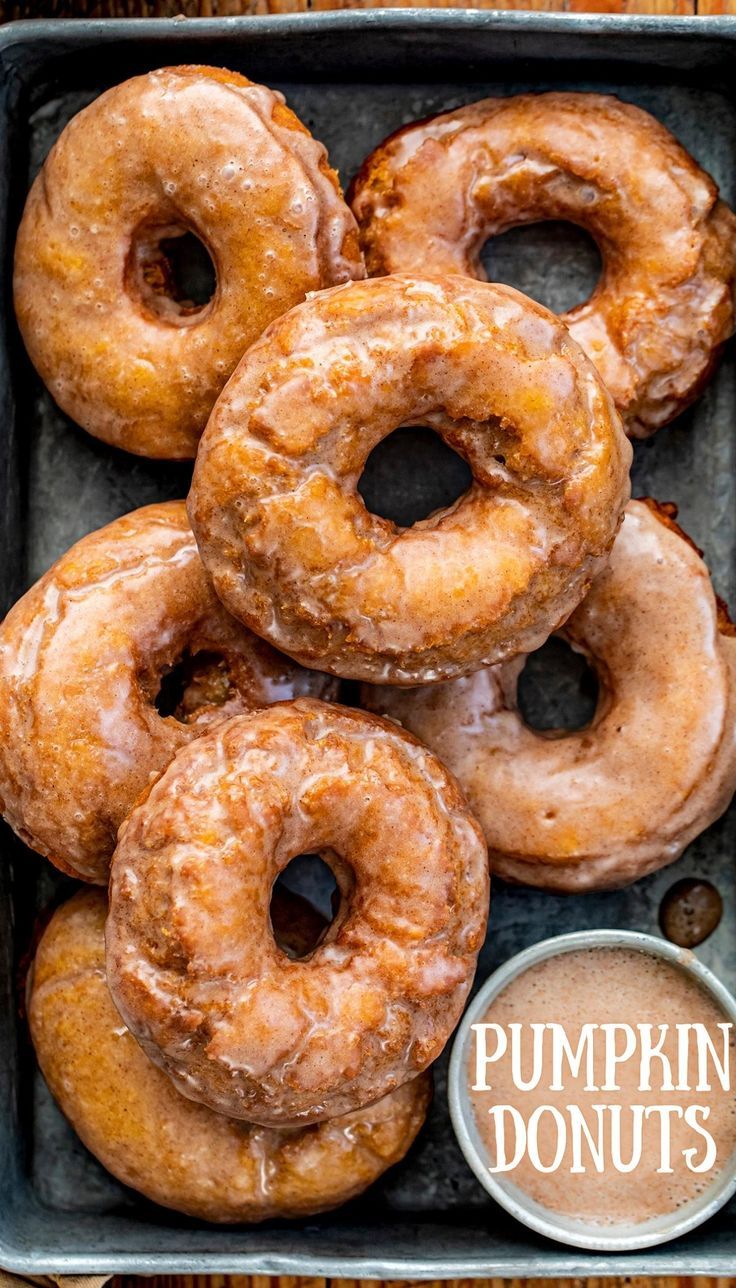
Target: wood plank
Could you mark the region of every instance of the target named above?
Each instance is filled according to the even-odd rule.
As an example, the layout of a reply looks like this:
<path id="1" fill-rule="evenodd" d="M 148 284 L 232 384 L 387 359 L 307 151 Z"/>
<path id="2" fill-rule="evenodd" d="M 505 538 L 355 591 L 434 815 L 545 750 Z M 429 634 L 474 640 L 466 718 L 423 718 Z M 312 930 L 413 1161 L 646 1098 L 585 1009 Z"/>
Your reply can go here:
<path id="1" fill-rule="evenodd" d="M 331 10 L 349 8 L 403 7 L 408 0 L 0 0 L 0 21 L 26 17 L 157 17 L 184 14 L 189 17 L 203 17 L 305 12 L 309 10 Z M 550 11 L 646 14 L 694 14 L 697 2 L 699 13 L 736 12 L 736 0 L 414 0 L 415 7 L 464 8 Z"/>
<path id="2" fill-rule="evenodd" d="M 736 14 L 736 0 L 697 0 L 697 11 L 698 15 L 703 17 L 727 14 Z"/>
<path id="3" fill-rule="evenodd" d="M 473 1280 L 431 1281 L 424 1285 L 413 1284 L 406 1280 L 385 1281 L 385 1288 L 736 1288 L 736 1278 L 729 1277 L 711 1278 L 700 1276 L 666 1277 L 627 1276 L 623 1277 L 598 1277 L 567 1279 L 509 1279 L 489 1278 Z M 375 1281 L 355 1279 L 333 1279 L 298 1277 L 236 1276 L 159 1276 L 142 1279 L 131 1276 L 122 1276 L 114 1278 L 111 1288 L 376 1288 Z"/>

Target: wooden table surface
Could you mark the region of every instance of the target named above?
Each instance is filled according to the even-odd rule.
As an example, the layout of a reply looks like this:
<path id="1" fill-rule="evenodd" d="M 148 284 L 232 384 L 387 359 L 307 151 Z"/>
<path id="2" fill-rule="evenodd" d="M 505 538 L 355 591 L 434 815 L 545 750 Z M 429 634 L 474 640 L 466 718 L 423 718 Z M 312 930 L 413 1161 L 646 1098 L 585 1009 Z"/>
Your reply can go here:
<path id="1" fill-rule="evenodd" d="M 273 14 L 349 8 L 404 8 L 407 0 L 0 0 L 0 21 L 39 17 L 162 17 L 183 14 L 195 17 Z M 736 0 L 411 0 L 412 7 L 462 8 L 552 11 L 579 13 L 660 14 L 711 16 L 736 13 Z M 558 1288 L 736 1288 L 736 1264 L 733 1278 L 679 1277 L 631 1277 L 552 1280 L 546 1279 L 499 1279 L 434 1281 L 429 1288 L 551 1288 L 552 1283 Z M 115 1277 L 110 1288 L 370 1288 L 373 1281 L 300 1277 L 234 1276 L 158 1276 L 143 1280 L 128 1276 Z M 388 1281 L 388 1288 L 403 1288 L 408 1281 Z"/>
<path id="2" fill-rule="evenodd" d="M 402 0 L 0 0 L 0 20 L 22 17 L 106 17 L 171 16 L 182 13 L 191 17 L 303 12 L 309 10 L 332 10 L 346 8 L 402 7 Z M 709 16 L 736 12 L 736 0 L 434 0 L 413 0 L 414 7 L 471 8 L 509 10 L 539 10 L 546 11 L 692 15 Z"/>
<path id="3" fill-rule="evenodd" d="M 411 1281 L 401 1280 L 386 1281 L 387 1288 L 734 1288 L 736 1277 L 707 1278 L 698 1276 L 668 1277 L 626 1277 L 559 1279 L 499 1279 L 495 1278 L 472 1280 L 430 1281 L 425 1285 L 411 1285 Z M 111 1282 L 110 1288 L 376 1288 L 375 1281 L 348 1279 L 329 1279 L 302 1277 L 230 1276 L 154 1276 L 149 1279 L 121 1276 Z"/>
<path id="4" fill-rule="evenodd" d="M 443 1281 L 429 1281 L 423 1288 L 735 1288 L 736 1277 L 707 1278 L 698 1276 L 668 1277 L 626 1277 L 559 1279 L 490 1279 Z M 328 1279 L 303 1277 L 229 1276 L 155 1276 L 148 1279 L 120 1276 L 111 1281 L 110 1288 L 376 1288 L 375 1281 L 350 1279 Z M 409 1288 L 411 1280 L 386 1281 L 387 1288 Z M 412 1288 L 422 1288 L 420 1284 Z"/>

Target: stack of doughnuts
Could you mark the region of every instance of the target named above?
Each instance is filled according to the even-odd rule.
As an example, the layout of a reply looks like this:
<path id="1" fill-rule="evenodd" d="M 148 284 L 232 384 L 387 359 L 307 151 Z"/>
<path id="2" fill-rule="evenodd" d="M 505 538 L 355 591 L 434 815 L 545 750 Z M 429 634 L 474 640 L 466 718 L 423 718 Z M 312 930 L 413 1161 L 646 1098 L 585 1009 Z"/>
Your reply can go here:
<path id="1" fill-rule="evenodd" d="M 619 100 L 588 94 L 533 95 L 480 102 L 401 130 L 365 160 L 346 203 L 325 151 L 274 91 L 220 68 L 179 66 L 137 77 L 104 93 L 66 126 L 31 189 L 16 241 L 15 313 L 32 362 L 58 404 L 83 429 L 117 448 L 160 459 L 196 457 L 189 500 L 148 505 L 79 540 L 11 609 L 0 628 L 0 809 L 26 845 L 84 884 L 47 922 L 28 979 L 29 1028 L 47 1085 L 87 1146 L 116 1177 L 156 1202 L 206 1221 L 245 1222 L 313 1214 L 357 1196 L 408 1151 L 428 1112 L 430 1070 L 460 1019 L 487 929 L 489 865 L 505 880 L 570 892 L 625 884 L 671 861 L 726 808 L 736 786 L 736 632 L 671 504 L 630 500 L 631 438 L 654 433 L 699 394 L 735 324 L 736 220 L 711 181 L 658 121 Z M 484 276 L 479 254 L 487 238 L 518 223 L 555 218 L 582 224 L 599 241 L 605 269 L 592 299 L 563 318 Z M 469 463 L 473 481 L 460 500 L 406 529 L 368 511 L 358 488 L 367 457 L 381 440 L 405 423 L 429 426 Z M 518 710 L 517 683 L 528 655 L 557 633 L 590 660 L 600 684 L 592 723 L 577 732 L 531 730 Z M 331 922 L 278 878 L 300 854 L 320 854 L 337 882 Z M 188 234 L 205 244 L 217 279 L 209 302 L 188 300 L 173 270 L 171 246 Z"/>

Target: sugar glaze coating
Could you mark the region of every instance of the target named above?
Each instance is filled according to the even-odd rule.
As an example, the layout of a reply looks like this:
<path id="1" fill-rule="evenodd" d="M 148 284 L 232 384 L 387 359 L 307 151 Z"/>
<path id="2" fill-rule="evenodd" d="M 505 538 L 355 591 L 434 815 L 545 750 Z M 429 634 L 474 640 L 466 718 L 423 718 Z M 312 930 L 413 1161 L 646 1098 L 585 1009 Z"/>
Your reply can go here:
<path id="1" fill-rule="evenodd" d="M 0 811 L 22 840 L 66 871 L 84 880 L 105 883 L 119 825 L 143 790 L 181 748 L 216 720 L 301 694 L 331 697 L 336 685 L 327 675 L 303 670 L 235 622 L 220 605 L 205 575 L 182 501 L 143 507 L 80 540 L 19 600 L 0 626 Z M 155 701 L 162 678 L 183 654 L 192 658 L 192 673 L 176 715 L 160 716 Z"/>
<path id="2" fill-rule="evenodd" d="M 483 838 L 454 780 L 419 742 L 374 716 L 306 698 L 223 723 L 182 751 L 123 825 L 111 869 L 110 910 L 106 931 L 108 980 L 114 1001 L 135 1038 L 185 1094 L 223 1113 L 268 1125 L 315 1122 L 368 1105 L 420 1073 L 439 1055 L 463 1009 L 485 933 L 489 897 L 487 856 Z M 343 900 L 326 937 L 309 957 L 289 961 L 275 944 L 268 913 L 272 884 L 293 856 L 320 852 L 333 868 Z"/>
<path id="3" fill-rule="evenodd" d="M 51 151 L 29 194 L 16 245 L 14 286 L 17 317 L 30 357 L 61 409 L 96 437 L 146 457 L 192 458 L 212 405 L 245 349 L 273 319 L 315 289 L 364 275 L 354 222 L 323 148 L 284 104 L 283 95 L 217 67 L 184 67 L 161 69 L 111 88 L 73 118 Z M 187 232 L 195 234 L 209 251 L 218 280 L 213 298 L 201 308 L 171 298 L 168 267 L 159 243 Z"/>
<path id="4" fill-rule="evenodd" d="M 641 501 L 630 502 L 609 564 L 560 634 L 589 659 L 599 678 L 599 702 L 590 727 L 574 732 L 536 732 L 522 721 L 515 698 L 523 657 L 449 684 L 408 691 L 366 687 L 362 693 L 366 706 L 396 719 L 427 743 L 457 776 L 485 831 L 493 871 L 509 880 L 565 892 L 622 886 L 677 859 L 688 843 L 724 812 L 736 788 L 736 633 L 716 600 L 705 563 L 663 507 Z"/>
<path id="5" fill-rule="evenodd" d="M 484 279 L 480 254 L 486 239 L 520 224 L 557 219 L 581 225 L 596 239 L 604 262 L 601 280 L 589 300 L 562 316 L 572 335 L 594 361 L 634 437 L 645 437 L 672 419 L 697 396 L 710 375 L 722 345 L 733 332 L 736 267 L 736 216 L 718 196 L 718 188 L 663 125 L 641 109 L 610 96 L 557 92 L 484 100 L 404 128 L 381 144 L 364 163 L 352 190 L 352 206 L 359 222 L 369 272 L 374 275 L 396 272 L 464 273 Z"/>
<path id="6" fill-rule="evenodd" d="M 362 1192 L 405 1154 L 424 1121 L 430 1095 L 430 1075 L 423 1074 L 366 1109 L 312 1127 L 274 1130 L 228 1119 L 180 1095 L 165 1074 L 154 1066 L 121 1022 L 106 985 L 104 954 L 105 897 L 102 891 L 85 890 L 57 910 L 38 947 L 29 993 L 28 1015 L 36 1052 L 49 1089 L 87 1147 L 115 1177 L 160 1204 L 211 1222 L 257 1222 L 268 1218 L 304 1216 L 337 1206 Z M 294 909 L 287 905 L 282 914 L 294 918 Z"/>
<path id="7" fill-rule="evenodd" d="M 450 678 L 538 645 L 568 616 L 606 560 L 629 493 L 630 448 L 613 405 L 593 366 L 553 315 L 513 290 L 456 277 L 422 279 L 400 276 L 353 283 L 316 295 L 275 322 L 246 354 L 214 409 L 200 447 L 187 507 L 203 560 L 222 601 L 234 615 L 298 661 L 350 678 L 407 684 Z M 371 449 L 399 424 L 429 424 L 469 461 L 475 481 L 460 501 L 406 530 L 367 511 L 356 486 Z"/>

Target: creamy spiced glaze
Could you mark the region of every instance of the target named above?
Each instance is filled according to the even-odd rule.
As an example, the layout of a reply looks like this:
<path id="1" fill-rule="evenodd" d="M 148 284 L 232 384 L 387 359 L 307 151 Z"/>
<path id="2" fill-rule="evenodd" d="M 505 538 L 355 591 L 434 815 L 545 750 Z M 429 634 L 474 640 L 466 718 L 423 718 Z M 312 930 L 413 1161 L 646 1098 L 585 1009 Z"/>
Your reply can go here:
<path id="1" fill-rule="evenodd" d="M 597 1227 L 626 1227 L 669 1215 L 697 1200 L 731 1162 L 736 1146 L 736 1100 L 733 1093 L 734 1033 L 725 1043 L 720 1024 L 728 1025 L 728 1015 L 711 995 L 679 965 L 632 947 L 597 947 L 556 954 L 521 972 L 496 996 L 479 1022 L 499 1025 L 508 1038 L 508 1047 L 480 1081 L 492 1090 L 478 1090 L 472 1062 L 467 1069 L 468 1093 L 489 1164 L 498 1160 L 499 1141 L 492 1115 L 495 1106 L 512 1105 L 527 1125 L 542 1106 L 551 1106 L 558 1118 L 545 1111 L 538 1120 L 538 1154 L 547 1172 L 536 1169 L 525 1150 L 518 1165 L 499 1177 L 554 1214 Z M 636 1039 L 646 1025 L 657 1053 L 643 1078 L 641 1047 L 615 1065 L 611 1088 L 607 1078 L 605 1025 L 630 1026 Z M 715 1062 L 706 1061 L 708 1091 L 700 1085 L 695 1026 L 700 1025 L 731 1074 L 725 1089 L 717 1075 Z M 576 1069 L 564 1059 L 556 1069 L 551 1028 L 560 1025 L 570 1052 L 583 1052 Z M 707 1152 L 701 1129 L 706 1129 L 718 1152 L 706 1172 L 691 1171 L 686 1160 L 701 1166 Z M 575 1149 L 571 1110 L 582 1116 L 588 1134 Z M 512 1159 L 516 1130 L 507 1122 L 505 1152 Z M 620 1029 L 613 1043 L 619 1056 L 627 1049 L 627 1039 Z M 668 1106 L 682 1114 L 669 1113 L 664 1134 L 660 1116 Z M 698 1131 L 685 1119 L 697 1105 Z M 538 1071 L 536 1079 L 534 1050 L 542 1033 Z M 669 1144 L 669 1165 L 663 1159 L 662 1135 Z M 637 1106 L 648 1114 L 636 1131 Z M 517 1082 L 521 1076 L 532 1085 L 520 1091 Z M 616 1156 L 626 1163 L 628 1171 L 617 1170 Z M 596 1168 L 594 1151 L 601 1156 L 602 1170 Z M 559 1151 L 558 1167 L 549 1167 Z M 586 1056 L 586 1031 L 591 1055 Z"/>
<path id="2" fill-rule="evenodd" d="M 105 895 L 100 891 L 82 891 L 56 912 L 38 947 L 29 992 L 28 1018 L 38 1061 L 53 1095 L 87 1147 L 119 1180 L 164 1206 L 213 1222 L 252 1222 L 280 1216 L 303 1216 L 334 1207 L 358 1195 L 403 1156 L 423 1124 L 430 1097 L 430 1075 L 421 1075 L 368 1108 L 317 1126 L 276 1131 L 227 1118 L 181 1096 L 164 1073 L 152 1064 L 121 1021 L 106 984 L 104 953 Z M 281 917 L 297 935 L 302 912 L 296 897 L 277 893 Z"/>
<path id="3" fill-rule="evenodd" d="M 484 279 L 480 255 L 486 239 L 517 225 L 558 218 L 582 226 L 596 239 L 603 261 L 602 278 L 589 300 L 562 316 L 572 335 L 594 361 L 634 437 L 645 437 L 677 415 L 701 390 L 734 326 L 734 283 L 736 275 L 736 216 L 718 196 L 717 186 L 661 124 L 641 109 L 610 96 L 579 93 L 549 93 L 484 100 L 409 126 L 392 135 L 366 159 L 352 189 L 352 208 L 359 222 L 368 270 L 372 275 L 400 272 L 461 273 Z"/>
<path id="4" fill-rule="evenodd" d="M 494 872 L 510 880 L 557 890 L 597 889 L 624 885 L 678 858 L 687 844 L 725 810 L 736 787 L 736 642 L 734 628 L 716 601 L 706 566 L 697 551 L 673 521 L 670 510 L 642 501 L 630 502 L 609 563 L 560 634 L 589 659 L 599 678 L 599 702 L 591 726 L 578 732 L 538 732 L 525 725 L 517 707 L 516 688 L 524 657 L 454 682 L 412 691 L 365 687 L 362 698 L 368 707 L 398 720 L 430 746 L 457 776 L 485 831 Z"/>
<path id="5" fill-rule="evenodd" d="M 234 621 L 220 605 L 205 575 L 182 501 L 142 507 L 77 542 L 12 608 L 0 627 L 0 812 L 26 843 L 70 874 L 105 884 L 119 826 L 142 791 L 181 748 L 217 720 L 300 694 L 331 697 L 336 685 L 330 677 L 301 669 Z M 161 716 L 155 704 L 162 678 L 183 656 L 190 665 L 176 713 Z"/>
<path id="6" fill-rule="evenodd" d="M 188 506 L 200 552 L 220 598 L 236 617 L 302 663 L 352 678 L 407 684 L 450 678 L 538 645 L 568 616 L 606 560 L 628 496 L 631 451 L 608 393 L 592 365 L 553 314 L 513 290 L 454 277 L 420 279 L 400 276 L 354 283 L 318 294 L 276 321 L 246 354 L 213 411 L 199 449 Z M 466 458 L 474 474 L 471 488 L 458 502 L 406 530 L 367 511 L 357 486 L 370 450 L 400 424 L 428 424 Z"/>
<path id="7" fill-rule="evenodd" d="M 181 752 L 122 827 L 111 870 L 110 912 L 107 924 L 107 972 L 112 997 L 135 1038 L 184 1094 L 230 1116 L 270 1125 L 314 1122 L 358 1109 L 410 1080 L 437 1058 L 462 1012 L 485 933 L 489 896 L 487 855 L 482 835 L 456 784 L 435 757 L 414 739 L 372 715 L 301 698 L 218 726 Z M 272 886 L 280 871 L 300 853 L 321 853 L 335 873 L 342 899 L 340 909 L 325 938 L 309 957 L 292 962 L 277 949 L 268 915 Z"/>
<path id="8" fill-rule="evenodd" d="M 60 407 L 89 432 L 110 443 L 147 457 L 192 458 L 213 403 L 244 351 L 270 321 L 316 289 L 364 275 L 355 224 L 323 147 L 284 104 L 282 95 L 221 68 L 184 66 L 158 70 L 115 86 L 74 117 L 55 144 L 29 194 L 17 240 L 14 285 L 16 314 L 30 357 Z M 169 272 L 161 241 L 190 231 L 205 243 L 218 280 L 213 298 L 201 308 L 171 298 Z"/>

